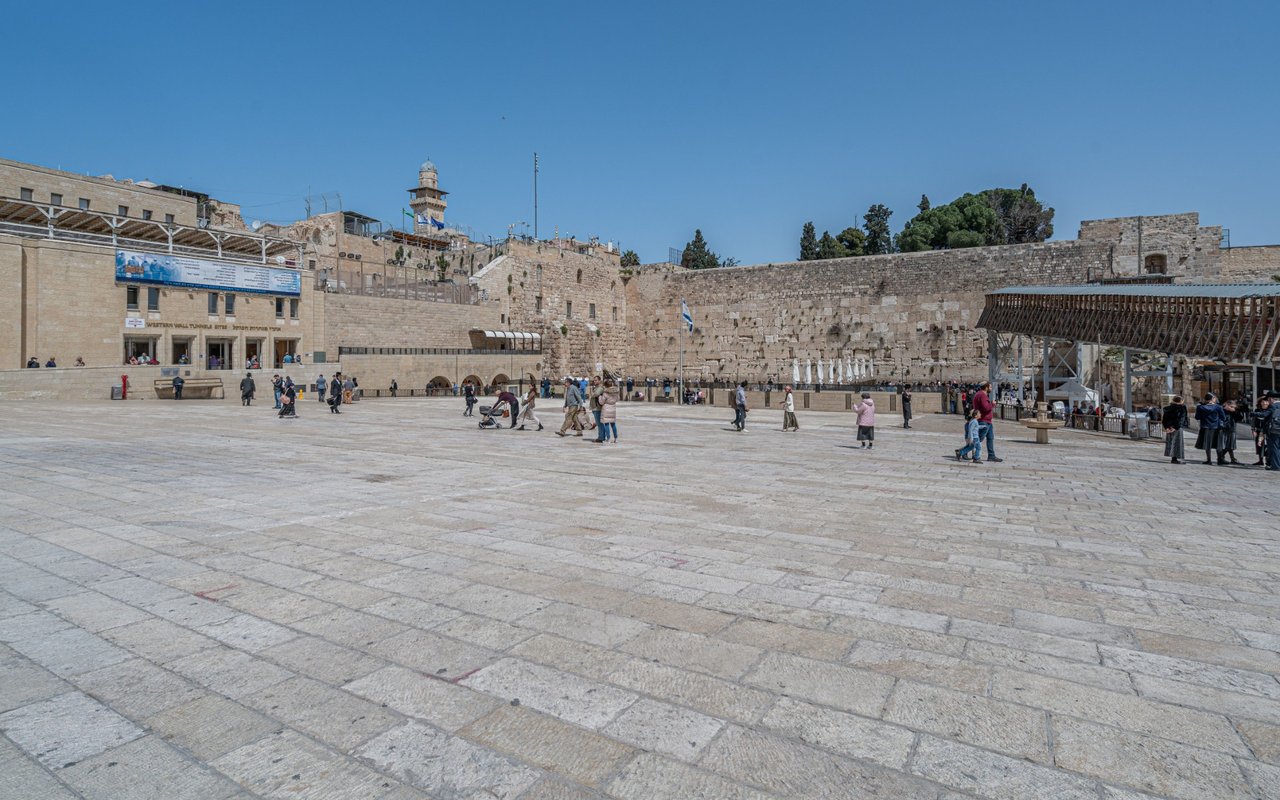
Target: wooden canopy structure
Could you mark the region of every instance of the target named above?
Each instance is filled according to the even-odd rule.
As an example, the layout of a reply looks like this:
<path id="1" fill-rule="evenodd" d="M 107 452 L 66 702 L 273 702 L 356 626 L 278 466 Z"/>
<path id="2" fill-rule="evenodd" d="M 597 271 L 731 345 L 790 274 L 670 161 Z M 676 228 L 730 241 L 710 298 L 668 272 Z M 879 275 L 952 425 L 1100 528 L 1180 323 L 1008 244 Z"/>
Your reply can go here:
<path id="1" fill-rule="evenodd" d="M 1280 361 L 1280 283 L 1268 284 L 1096 285 L 1028 287 L 1009 287 L 989 294 L 977 326 L 994 332 L 1080 342 L 1092 342 L 1129 349 L 1272 368 Z"/>

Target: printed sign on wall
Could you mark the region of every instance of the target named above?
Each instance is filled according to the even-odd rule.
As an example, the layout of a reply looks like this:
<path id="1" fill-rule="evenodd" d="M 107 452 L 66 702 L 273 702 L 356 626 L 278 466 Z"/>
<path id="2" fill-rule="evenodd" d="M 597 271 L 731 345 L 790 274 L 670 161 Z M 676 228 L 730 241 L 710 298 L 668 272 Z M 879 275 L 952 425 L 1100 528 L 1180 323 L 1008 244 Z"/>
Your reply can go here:
<path id="1" fill-rule="evenodd" d="M 299 296 L 300 292 L 300 274 L 292 270 L 224 263 L 191 257 L 116 250 L 116 280 L 237 292 Z"/>

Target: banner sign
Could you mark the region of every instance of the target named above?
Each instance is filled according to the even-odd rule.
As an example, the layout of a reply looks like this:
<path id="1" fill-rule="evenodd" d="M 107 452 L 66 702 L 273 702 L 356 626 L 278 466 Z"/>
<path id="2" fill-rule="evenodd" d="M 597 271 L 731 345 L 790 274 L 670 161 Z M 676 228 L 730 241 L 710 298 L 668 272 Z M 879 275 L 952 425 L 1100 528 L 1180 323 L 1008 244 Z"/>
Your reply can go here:
<path id="1" fill-rule="evenodd" d="M 191 257 L 117 250 L 116 255 L 116 280 L 225 291 L 300 296 L 301 275 L 292 270 L 224 263 Z"/>

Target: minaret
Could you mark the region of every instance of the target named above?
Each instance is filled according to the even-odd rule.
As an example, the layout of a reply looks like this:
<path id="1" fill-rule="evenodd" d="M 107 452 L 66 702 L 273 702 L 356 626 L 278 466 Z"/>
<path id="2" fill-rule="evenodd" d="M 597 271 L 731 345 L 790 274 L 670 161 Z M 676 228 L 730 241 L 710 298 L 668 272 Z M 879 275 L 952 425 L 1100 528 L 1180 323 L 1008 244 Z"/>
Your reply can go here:
<path id="1" fill-rule="evenodd" d="M 423 225 L 419 218 L 432 219 L 443 223 L 447 202 L 444 198 L 448 193 L 439 189 L 438 174 L 435 164 L 428 160 L 421 165 L 418 177 L 418 186 L 408 190 L 411 197 L 409 204 L 415 215 L 415 231 L 429 233 L 436 229 L 430 225 Z"/>

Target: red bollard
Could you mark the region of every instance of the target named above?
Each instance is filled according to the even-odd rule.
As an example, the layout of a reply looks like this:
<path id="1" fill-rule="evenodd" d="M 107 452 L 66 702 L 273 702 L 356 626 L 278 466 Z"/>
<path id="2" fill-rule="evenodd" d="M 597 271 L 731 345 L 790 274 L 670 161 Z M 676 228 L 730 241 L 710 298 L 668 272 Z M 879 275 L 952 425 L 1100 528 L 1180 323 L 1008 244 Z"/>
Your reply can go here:
<path id="1" fill-rule="evenodd" d="M 121 376 L 122 396 L 122 400 L 127 400 L 128 388 L 128 378 L 127 374 Z"/>

